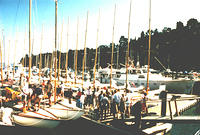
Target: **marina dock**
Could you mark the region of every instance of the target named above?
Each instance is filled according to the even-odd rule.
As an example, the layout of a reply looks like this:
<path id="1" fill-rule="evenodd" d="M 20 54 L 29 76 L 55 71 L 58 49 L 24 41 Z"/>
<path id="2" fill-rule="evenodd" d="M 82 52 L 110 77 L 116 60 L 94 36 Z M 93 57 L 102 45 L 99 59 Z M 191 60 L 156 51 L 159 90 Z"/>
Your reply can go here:
<path id="1" fill-rule="evenodd" d="M 141 127 L 140 131 L 144 134 L 164 133 L 168 131 L 172 128 L 172 124 L 177 123 L 199 123 L 200 121 L 200 116 L 182 116 L 182 113 L 187 110 L 196 105 L 200 102 L 199 97 L 194 95 L 178 94 L 171 94 L 167 94 L 166 114 L 165 116 L 161 116 L 161 100 L 157 97 L 153 100 L 148 100 L 147 102 L 148 110 L 148 114 L 144 115 L 142 113 L 141 123 Z M 112 118 L 114 117 L 109 114 L 108 113 L 106 119 L 100 120 L 94 120 L 92 115 L 94 115 L 92 111 L 88 111 L 83 117 L 89 120 L 94 121 L 100 125 L 108 126 L 108 127 L 121 130 L 126 132 L 133 133 L 138 129 L 135 125 L 138 121 L 136 121 L 135 116 L 131 116 L 128 118 L 123 119 L 119 118 L 120 119 L 114 119 Z"/>

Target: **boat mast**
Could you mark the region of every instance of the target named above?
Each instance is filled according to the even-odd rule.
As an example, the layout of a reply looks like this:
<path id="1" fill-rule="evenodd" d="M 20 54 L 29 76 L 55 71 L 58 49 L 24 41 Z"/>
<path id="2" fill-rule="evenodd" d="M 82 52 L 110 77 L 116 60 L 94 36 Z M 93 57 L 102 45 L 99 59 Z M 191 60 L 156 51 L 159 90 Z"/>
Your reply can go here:
<path id="1" fill-rule="evenodd" d="M 76 83 L 77 69 L 77 65 L 78 53 L 78 31 L 79 21 L 79 17 L 77 20 L 77 38 L 76 45 L 75 58 L 75 85 Z"/>
<path id="2" fill-rule="evenodd" d="M 130 5 L 129 16 L 128 29 L 128 43 L 126 55 L 126 84 L 125 88 L 127 91 L 128 85 L 128 73 L 129 59 L 129 53 L 130 39 L 130 24 L 131 14 L 132 0 L 130 0 Z"/>
<path id="3" fill-rule="evenodd" d="M 63 32 L 63 30 L 64 20 L 63 20 L 61 32 L 61 38 L 59 52 L 59 61 L 58 74 L 58 80 L 59 82 L 60 74 L 60 70 L 61 60 L 61 56 L 62 44 L 62 40 L 63 36 L 62 38 Z"/>
<path id="4" fill-rule="evenodd" d="M 100 8 L 99 10 L 98 23 L 97 27 L 97 31 L 96 44 L 96 50 L 95 57 L 94 70 L 93 74 L 94 74 L 93 84 L 93 88 L 95 88 L 96 72 L 96 67 L 97 59 L 98 45 L 98 36 L 99 32 L 100 20 Z"/>
<path id="5" fill-rule="evenodd" d="M 98 64 L 98 70 L 100 67 L 100 61 L 101 53 L 100 55 L 101 48 L 99 46 L 98 55 L 99 53 L 98 57 L 98 61 L 97 66 Z"/>
<path id="6" fill-rule="evenodd" d="M 52 73 L 53 61 L 53 52 L 55 51 L 52 50 L 50 61 L 50 71 L 49 75 L 50 77 L 50 81 L 52 81 Z"/>
<path id="7" fill-rule="evenodd" d="M 86 47 L 87 33 L 88 22 L 88 18 L 89 10 L 87 13 L 86 25 L 85 36 L 84 48 L 84 52 L 83 63 L 82 67 L 83 65 L 82 72 L 82 87 L 83 89 L 84 78 L 85 66 L 86 52 Z"/>
<path id="8" fill-rule="evenodd" d="M 29 77 L 28 82 L 30 84 L 31 70 L 31 2 L 32 4 L 31 0 L 29 0 L 29 74 L 28 79 Z"/>
<path id="9" fill-rule="evenodd" d="M 16 54 L 16 50 L 17 42 L 18 42 L 16 38 L 15 42 L 14 53 L 14 58 L 13 71 L 13 78 L 14 80 L 15 70 L 15 64 Z"/>
<path id="10" fill-rule="evenodd" d="M 119 69 L 119 45 L 117 45 L 117 67 L 115 68 Z"/>
<path id="11" fill-rule="evenodd" d="M 42 24 L 42 29 L 41 38 L 41 42 L 40 51 L 40 55 L 39 68 L 39 82 L 40 80 L 41 75 L 42 61 L 42 48 L 43 34 L 43 26 Z"/>
<path id="12" fill-rule="evenodd" d="M 57 0 L 55 0 L 55 57 L 54 55 L 55 59 L 55 63 L 54 65 L 55 67 L 54 68 L 55 72 L 54 70 L 55 74 L 55 78 L 54 87 L 55 87 L 54 92 L 54 103 L 56 103 L 56 94 L 57 80 L 56 82 L 57 74 Z"/>
<path id="13" fill-rule="evenodd" d="M 151 0 L 148 2 L 150 2 L 149 5 L 149 42 L 148 55 L 148 63 L 147 76 L 147 89 L 146 90 L 148 94 L 149 89 L 150 91 L 149 84 L 149 76 L 150 62 L 150 54 L 151 40 Z"/>
<path id="14" fill-rule="evenodd" d="M 10 56 L 10 51 L 8 51 L 8 72 L 7 70 L 9 76 L 10 69 L 10 65 L 9 62 L 10 64 L 9 60 Z M 10 50 L 11 39 L 10 41 L 9 39 L 9 43 L 8 50 Z"/>
<path id="15" fill-rule="evenodd" d="M 114 14 L 114 18 L 113 25 L 112 38 L 112 48 L 111 59 L 111 63 L 110 67 L 111 65 L 110 74 L 110 91 L 112 87 L 112 69 L 113 61 L 113 57 L 114 43 L 114 37 L 115 23 L 116 9 L 116 5 L 115 3 Z"/>
<path id="16" fill-rule="evenodd" d="M 68 16 L 68 20 L 67 31 L 67 41 L 66 54 L 66 66 L 65 64 L 66 68 L 66 83 L 67 81 L 68 68 L 68 46 L 69 32 L 69 18 Z"/>
<path id="17" fill-rule="evenodd" d="M 44 68 L 47 67 L 48 68 L 49 67 L 48 64 L 47 59 L 48 61 L 48 53 L 45 53 L 44 56 Z"/>
<path id="18" fill-rule="evenodd" d="M 3 87 L 3 62 L 2 59 L 3 61 L 2 54 L 2 49 L 1 38 L 0 41 L 0 50 L 1 64 L 1 82 Z"/>
<path id="19" fill-rule="evenodd" d="M 52 81 L 52 72 L 53 68 L 52 70 L 53 66 L 53 60 L 54 54 L 53 47 L 52 48 L 51 47 L 52 51 L 53 52 L 49 54 L 49 59 L 50 59 L 49 63 L 50 67 L 49 66 L 50 70 L 49 73 L 50 81 Z M 50 54 L 51 54 L 51 58 L 50 55 Z M 48 62 L 48 61 L 47 60 L 47 62 Z"/>
<path id="20" fill-rule="evenodd" d="M 24 45 L 24 53 L 23 51 L 24 58 L 22 60 L 23 71 L 24 73 L 24 67 L 26 67 L 26 50 L 25 52 L 26 48 L 25 50 L 26 42 L 26 29 L 25 27 L 25 32 Z"/>

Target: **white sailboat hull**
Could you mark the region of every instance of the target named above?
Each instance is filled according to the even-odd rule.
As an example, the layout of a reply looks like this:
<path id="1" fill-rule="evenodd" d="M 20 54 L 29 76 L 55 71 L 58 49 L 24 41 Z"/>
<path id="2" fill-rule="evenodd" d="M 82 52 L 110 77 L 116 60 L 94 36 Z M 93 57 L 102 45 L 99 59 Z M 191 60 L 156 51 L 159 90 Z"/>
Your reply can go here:
<path id="1" fill-rule="evenodd" d="M 190 93 L 193 88 L 194 82 L 196 81 L 192 80 L 188 80 L 184 79 L 180 80 L 176 79 L 172 80 L 174 79 L 169 80 L 165 79 L 167 80 L 156 78 L 149 80 L 149 84 L 150 90 L 154 90 L 159 89 L 159 86 L 162 85 L 166 85 L 166 90 L 171 91 L 169 92 L 182 93 Z M 142 79 L 138 79 L 132 78 L 131 77 L 127 80 L 129 80 L 129 83 L 133 83 L 136 87 L 142 86 L 146 87 L 147 84 L 146 79 L 147 78 Z M 123 80 L 117 80 L 118 83 L 123 83 L 123 84 L 125 83 L 125 79 L 121 79 Z"/>
<path id="2" fill-rule="evenodd" d="M 13 119 L 16 124 L 23 126 L 30 126 L 34 127 L 47 128 L 53 128 L 57 127 L 60 123 L 60 121 L 47 119 L 42 119 L 27 117 L 17 115 L 13 115 Z"/>
<path id="3" fill-rule="evenodd" d="M 70 105 L 68 99 L 64 99 L 64 100 L 57 103 L 48 108 L 45 108 L 46 111 L 58 118 L 62 120 L 75 120 L 81 117 L 84 113 L 85 112 L 81 109 L 77 107 L 76 106 L 76 102 L 72 101 L 72 105 L 71 103 Z"/>
<path id="4" fill-rule="evenodd" d="M 13 119 L 14 122 L 19 125 L 24 126 L 38 127 L 43 128 L 54 128 L 58 126 L 61 122 L 61 121 L 50 114 L 41 109 L 37 112 L 31 112 L 15 114 L 12 115 Z"/>
<path id="5" fill-rule="evenodd" d="M 80 110 L 76 110 L 70 109 L 63 107 L 60 105 L 53 105 L 52 108 L 46 108 L 44 109 L 51 113 L 55 115 L 57 117 L 63 120 L 75 120 L 81 117 L 84 113 L 84 112 Z"/>
<path id="6" fill-rule="evenodd" d="M 42 119 L 27 117 L 17 115 L 13 115 L 13 119 L 16 124 L 23 126 L 30 126 L 34 127 L 47 128 L 53 128 L 57 127 L 60 123 L 60 121 L 53 120 L 47 119 Z"/>

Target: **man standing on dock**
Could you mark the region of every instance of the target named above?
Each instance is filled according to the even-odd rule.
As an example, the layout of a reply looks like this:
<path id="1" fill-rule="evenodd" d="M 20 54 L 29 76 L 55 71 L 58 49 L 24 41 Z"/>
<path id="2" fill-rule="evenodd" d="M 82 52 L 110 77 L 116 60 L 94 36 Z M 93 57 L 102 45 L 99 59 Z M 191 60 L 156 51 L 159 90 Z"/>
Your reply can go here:
<path id="1" fill-rule="evenodd" d="M 119 90 L 115 90 L 115 92 L 113 93 L 115 93 L 113 97 L 113 101 L 116 106 L 117 111 L 116 109 L 117 118 L 118 118 L 119 106 L 120 106 L 121 96 L 119 92 Z"/>

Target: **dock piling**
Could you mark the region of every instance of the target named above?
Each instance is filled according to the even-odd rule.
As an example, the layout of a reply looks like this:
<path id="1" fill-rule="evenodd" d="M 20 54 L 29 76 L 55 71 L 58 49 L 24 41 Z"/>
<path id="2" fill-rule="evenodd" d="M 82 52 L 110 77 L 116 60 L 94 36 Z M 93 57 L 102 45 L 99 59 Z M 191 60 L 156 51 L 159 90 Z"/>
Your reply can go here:
<path id="1" fill-rule="evenodd" d="M 169 101 L 168 100 L 169 107 L 170 115 L 171 121 L 173 119 L 172 116 L 172 115 L 171 102 Z"/>
<path id="2" fill-rule="evenodd" d="M 162 117 L 166 116 L 166 111 L 167 97 L 167 92 L 165 91 L 161 91 L 159 98 L 160 98 L 162 103 L 161 106 L 161 116 L 164 116 Z"/>
<path id="3" fill-rule="evenodd" d="M 177 116 L 179 116 L 179 112 L 178 111 L 176 99 L 174 100 L 176 111 Z"/>
<path id="4" fill-rule="evenodd" d="M 135 109 L 134 107 L 135 111 L 135 126 L 137 130 L 141 129 L 141 116 L 142 108 L 141 101 L 138 101 L 135 105 Z"/>

